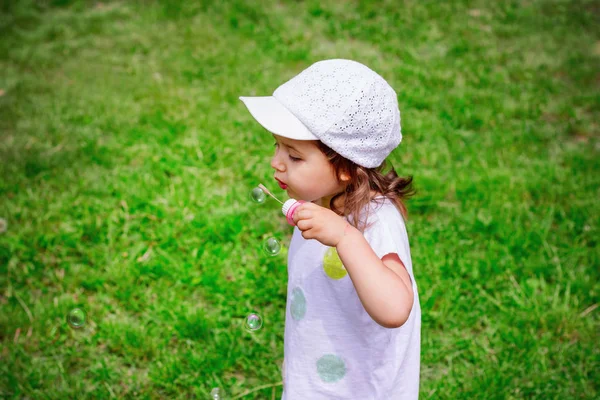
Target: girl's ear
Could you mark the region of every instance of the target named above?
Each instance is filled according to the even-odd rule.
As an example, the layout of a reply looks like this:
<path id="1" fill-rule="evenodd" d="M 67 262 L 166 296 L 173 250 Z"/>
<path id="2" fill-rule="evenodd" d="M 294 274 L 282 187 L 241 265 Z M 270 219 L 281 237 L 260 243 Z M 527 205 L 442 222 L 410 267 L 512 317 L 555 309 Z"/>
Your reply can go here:
<path id="1" fill-rule="evenodd" d="M 345 172 L 341 172 L 340 175 L 340 180 L 343 182 L 348 182 L 350 179 L 350 175 Z"/>

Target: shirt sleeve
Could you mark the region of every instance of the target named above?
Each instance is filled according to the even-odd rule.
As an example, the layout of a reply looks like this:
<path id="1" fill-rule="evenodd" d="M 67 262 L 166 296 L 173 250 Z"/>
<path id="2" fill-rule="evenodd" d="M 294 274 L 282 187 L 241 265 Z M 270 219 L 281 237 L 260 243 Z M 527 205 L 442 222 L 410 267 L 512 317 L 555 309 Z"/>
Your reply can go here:
<path id="1" fill-rule="evenodd" d="M 406 267 L 412 264 L 410 258 L 410 253 L 408 247 L 408 240 L 404 221 L 398 212 L 376 212 L 372 217 L 372 224 L 364 233 L 365 238 L 380 260 L 386 255 L 395 252 Z"/>

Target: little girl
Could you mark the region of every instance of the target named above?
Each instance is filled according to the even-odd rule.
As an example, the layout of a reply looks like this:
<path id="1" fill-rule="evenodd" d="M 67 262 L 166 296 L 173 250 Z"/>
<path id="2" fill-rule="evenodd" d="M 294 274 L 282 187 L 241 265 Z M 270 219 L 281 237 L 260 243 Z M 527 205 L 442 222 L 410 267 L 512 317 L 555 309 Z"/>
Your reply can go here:
<path id="1" fill-rule="evenodd" d="M 419 386 L 421 313 L 405 224 L 406 210 L 402 200 L 412 195 L 412 178 L 400 178 L 393 169 L 384 175 L 385 159 L 401 140 L 400 117 L 396 93 L 383 78 L 367 67 L 355 61 L 336 59 L 317 62 L 275 90 L 272 97 L 240 97 L 256 120 L 274 136 L 276 150 L 271 162 L 275 179 L 291 198 L 307 201 L 294 214 L 293 220 L 296 225 L 289 248 L 287 302 L 284 347 L 284 386 L 283 399 L 288 400 L 378 400 L 417 399 Z"/>

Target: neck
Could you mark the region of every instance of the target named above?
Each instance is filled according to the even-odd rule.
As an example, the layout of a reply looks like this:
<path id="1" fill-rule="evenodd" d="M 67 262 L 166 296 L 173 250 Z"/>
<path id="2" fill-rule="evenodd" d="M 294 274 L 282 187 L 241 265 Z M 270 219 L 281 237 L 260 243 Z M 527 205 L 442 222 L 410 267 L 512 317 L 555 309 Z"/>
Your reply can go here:
<path id="1" fill-rule="evenodd" d="M 336 195 L 330 195 L 332 196 L 323 197 L 313 202 L 314 203 L 322 207 L 329 209 L 331 209 L 330 205 L 332 198 Z M 338 210 L 343 210 L 345 195 L 343 195 L 336 199 L 335 204 Z"/>

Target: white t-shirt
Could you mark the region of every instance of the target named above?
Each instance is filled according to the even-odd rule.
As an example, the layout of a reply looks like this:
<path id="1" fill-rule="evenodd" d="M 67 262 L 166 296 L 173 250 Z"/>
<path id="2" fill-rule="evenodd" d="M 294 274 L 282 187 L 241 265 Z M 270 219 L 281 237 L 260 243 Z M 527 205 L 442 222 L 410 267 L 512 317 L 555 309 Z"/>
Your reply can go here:
<path id="1" fill-rule="evenodd" d="M 377 203 L 371 201 L 369 223 L 374 223 L 363 234 L 379 258 L 391 253 L 397 253 L 411 277 L 414 294 L 413 308 L 407 321 L 402 327 L 392 329 L 382 327 L 373 320 L 363 307 L 352 282 L 341 262 L 335 248 L 326 246 L 315 240 L 307 240 L 303 238 L 299 229 L 295 227 L 288 254 L 288 281 L 284 349 L 284 388 L 282 400 L 412 400 L 418 398 L 420 365 L 420 337 L 421 313 L 416 284 L 413 273 L 408 237 L 404 221 L 400 213 L 390 200 L 380 196 Z"/>

